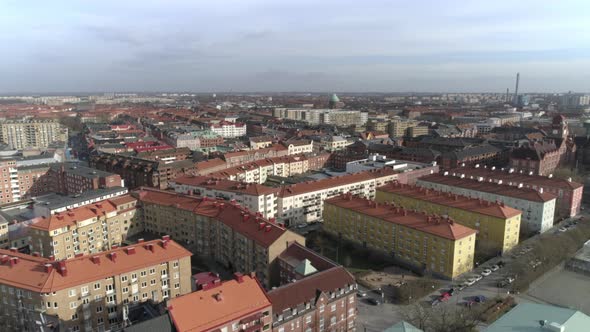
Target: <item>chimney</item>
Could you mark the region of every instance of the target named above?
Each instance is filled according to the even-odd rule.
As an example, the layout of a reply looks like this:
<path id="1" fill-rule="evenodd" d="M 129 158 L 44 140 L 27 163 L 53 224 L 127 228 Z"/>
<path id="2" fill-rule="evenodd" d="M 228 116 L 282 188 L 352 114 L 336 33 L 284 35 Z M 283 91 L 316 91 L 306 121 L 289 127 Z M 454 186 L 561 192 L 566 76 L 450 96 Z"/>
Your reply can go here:
<path id="1" fill-rule="evenodd" d="M 51 273 L 53 269 L 53 265 L 49 263 L 45 263 L 47 264 L 44 264 L 45 272 L 49 274 L 50 273 Z"/>
<path id="2" fill-rule="evenodd" d="M 217 302 L 221 302 L 223 299 L 222 295 L 221 293 L 218 293 L 214 294 L 214 297 Z"/>
<path id="3" fill-rule="evenodd" d="M 19 262 L 19 258 L 17 257 L 11 257 L 9 261 L 10 266 L 13 267 L 13 266 L 18 264 Z"/>
<path id="4" fill-rule="evenodd" d="M 126 249 L 126 253 L 129 255 L 134 255 L 136 252 L 135 247 L 127 247 Z"/>
<path id="5" fill-rule="evenodd" d="M 271 225 L 266 225 L 265 230 L 265 232 L 270 232 L 272 228 Z"/>
<path id="6" fill-rule="evenodd" d="M 265 223 L 264 222 L 260 222 L 262 223 L 259 223 L 259 230 L 261 230 L 265 227 Z"/>
<path id="7" fill-rule="evenodd" d="M 242 283 L 243 281 L 243 274 L 239 272 L 235 272 L 233 275 L 235 280 L 239 283 Z"/>
<path id="8" fill-rule="evenodd" d="M 152 254 L 155 250 L 154 245 L 150 243 L 151 244 L 147 244 L 146 247 L 146 249 L 152 252 Z"/>
<path id="9" fill-rule="evenodd" d="M 137 243 L 140 244 L 140 243 L 144 243 L 144 239 L 143 238 L 139 238 L 141 239 L 138 239 Z"/>
<path id="10" fill-rule="evenodd" d="M 50 255 L 49 258 L 50 261 L 55 261 L 55 256 L 54 255 Z"/>
<path id="11" fill-rule="evenodd" d="M 92 256 L 91 259 L 91 261 L 95 264 L 100 265 L 100 256 Z"/>
<path id="12" fill-rule="evenodd" d="M 32 256 L 36 257 L 40 257 L 40 253 L 38 252 L 34 252 L 33 251 Z"/>
<path id="13" fill-rule="evenodd" d="M 168 245 L 168 242 L 170 241 L 164 240 L 161 242 L 162 248 L 167 249 Z"/>
<path id="14" fill-rule="evenodd" d="M 118 249 L 119 246 L 115 244 L 116 245 L 112 245 L 111 249 Z"/>
<path id="15" fill-rule="evenodd" d="M 543 194 L 544 190 L 542 187 L 540 188 L 539 189 L 539 193 Z"/>
<path id="16" fill-rule="evenodd" d="M 68 274 L 66 263 L 66 261 L 64 260 L 58 262 L 58 266 L 59 272 L 62 276 L 66 277 Z"/>
<path id="17" fill-rule="evenodd" d="M 163 237 L 162 235 L 162 240 L 166 241 L 170 240 L 170 236 L 168 235 L 164 235 Z"/>
<path id="18" fill-rule="evenodd" d="M 111 260 L 114 262 L 116 262 L 117 257 L 117 253 L 115 252 L 111 252 L 110 255 Z"/>
<path id="19" fill-rule="evenodd" d="M 10 252 L 17 253 L 18 251 L 18 249 L 14 247 L 12 247 L 8 250 L 10 250 Z"/>
<path id="20" fill-rule="evenodd" d="M 74 257 L 77 258 L 81 257 L 85 254 L 81 253 L 77 253 L 77 255 L 76 253 Z"/>

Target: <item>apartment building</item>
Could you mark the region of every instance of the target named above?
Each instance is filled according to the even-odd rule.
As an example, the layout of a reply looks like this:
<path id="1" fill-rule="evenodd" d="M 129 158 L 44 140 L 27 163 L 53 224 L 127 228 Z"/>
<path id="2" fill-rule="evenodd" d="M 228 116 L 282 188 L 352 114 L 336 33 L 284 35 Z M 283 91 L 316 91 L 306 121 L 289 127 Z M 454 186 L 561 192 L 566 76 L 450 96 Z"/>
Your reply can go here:
<path id="1" fill-rule="evenodd" d="M 408 135 L 408 129 L 414 127 L 418 126 L 419 122 L 414 120 L 402 119 L 392 119 L 389 123 L 388 129 L 387 130 L 390 137 L 404 137 Z"/>
<path id="2" fill-rule="evenodd" d="M 286 147 L 288 151 L 288 155 L 300 154 L 313 152 L 313 140 L 289 140 L 287 141 L 281 142 L 282 145 Z"/>
<path id="3" fill-rule="evenodd" d="M 290 154 L 287 148 L 280 144 L 276 144 L 269 147 L 246 151 L 242 151 L 230 152 L 224 154 L 223 157 L 227 165 L 226 167 L 233 167 L 245 164 L 251 162 L 268 158 L 286 156 Z"/>
<path id="4" fill-rule="evenodd" d="M 476 230 L 464 226 L 457 223 L 451 218 L 408 210 L 394 205 L 382 204 L 360 197 L 347 194 L 327 200 L 324 205 L 324 229 L 333 235 L 392 257 L 423 271 L 446 278 L 453 279 L 473 268 Z"/>
<path id="5" fill-rule="evenodd" d="M 185 176 L 176 179 L 170 183 L 171 189 L 178 193 L 192 194 L 215 199 L 220 198 L 229 201 L 234 201 L 251 211 L 260 212 L 262 216 L 268 219 L 275 218 L 277 211 L 277 204 L 279 188 L 273 188 L 254 183 L 244 183 L 236 181 L 205 176 Z"/>
<path id="6" fill-rule="evenodd" d="M 137 233 L 142 230 L 137 213 L 137 199 L 129 195 L 125 195 L 75 208 L 53 214 L 46 217 L 38 217 L 30 227 L 29 233 L 31 251 L 40 253 L 44 257 L 52 257 L 57 260 L 69 259 L 78 255 L 91 254 L 107 250 L 119 245 L 130 235 Z"/>
<path id="7" fill-rule="evenodd" d="M 35 315 L 40 313 L 56 319 L 63 331 L 104 331 L 115 330 L 123 326 L 125 315 L 128 308 L 145 301 L 161 302 L 191 292 L 191 270 L 190 259 L 191 253 L 175 242 L 165 238 L 161 240 L 140 242 L 132 246 L 116 248 L 105 252 L 58 261 L 33 255 L 28 255 L 6 250 L 0 250 L 0 312 L 7 330 L 37 330 Z"/>
<path id="8" fill-rule="evenodd" d="M 218 123 L 210 124 L 209 130 L 224 138 L 232 138 L 244 136 L 246 135 L 247 129 L 246 125 L 244 123 L 224 121 Z"/>
<path id="9" fill-rule="evenodd" d="M 344 267 L 338 266 L 311 275 L 305 278 L 271 290 L 267 294 L 272 304 L 272 312 L 273 316 L 272 331 L 276 332 L 295 331 L 299 332 L 320 331 L 354 331 L 357 312 L 356 294 L 357 286 L 354 278 Z"/>
<path id="10" fill-rule="evenodd" d="M 376 187 L 381 186 L 396 179 L 398 173 L 390 169 L 380 169 L 378 170 L 368 171 L 328 178 L 315 181 L 309 181 L 290 185 L 282 187 L 279 194 L 278 205 L 278 212 L 277 216 L 278 220 L 288 225 L 294 225 L 318 221 L 322 220 L 322 214 L 324 201 L 344 193 L 350 193 L 369 198 L 374 198 Z"/>
<path id="11" fill-rule="evenodd" d="M 477 167 L 473 168 L 467 167 L 456 168 L 449 171 L 448 175 L 460 177 L 463 173 L 467 177 L 483 178 L 483 181 L 497 183 L 517 187 L 521 187 L 550 193 L 556 196 L 556 205 L 557 215 L 561 217 L 574 217 L 580 213 L 581 204 L 584 186 L 580 183 L 574 181 L 570 178 L 557 178 L 552 175 L 544 176 L 535 175 L 512 168 L 500 169 L 484 167 Z"/>
<path id="12" fill-rule="evenodd" d="M 70 195 L 66 195 L 53 193 L 33 198 L 33 215 L 36 217 L 47 217 L 53 214 L 61 212 L 65 212 L 79 207 L 98 202 L 117 197 L 122 196 L 128 193 L 128 189 L 123 187 L 114 187 L 110 188 L 100 189 L 83 192 L 82 194 Z M 23 201 L 23 208 L 27 207 L 31 202 Z"/>
<path id="13" fill-rule="evenodd" d="M 277 282 L 279 277 L 275 267 L 278 255 L 285 249 L 287 242 L 296 241 L 305 245 L 305 238 L 288 230 L 281 224 L 271 222 L 258 213 L 250 211 L 234 202 L 229 203 L 222 201 L 147 188 L 143 188 L 135 193 L 142 205 L 142 213 L 145 231 L 158 234 L 169 234 L 177 240 L 186 243 L 204 256 L 211 258 L 228 268 L 245 273 L 255 272 L 258 279 L 265 287 L 269 287 Z"/>
<path id="14" fill-rule="evenodd" d="M 502 203 L 492 202 L 439 191 L 401 184 L 394 182 L 378 188 L 376 194 L 376 201 L 380 203 L 393 203 L 407 209 L 439 215 L 447 215 L 458 223 L 478 231 L 476 238 L 476 250 L 488 253 L 503 253 L 511 249 L 518 244 L 519 239 L 521 212 Z"/>
<path id="15" fill-rule="evenodd" d="M 463 174 L 459 177 L 449 176 L 448 171 L 443 174 L 433 174 L 422 177 L 415 183 L 419 186 L 469 197 L 486 201 L 497 202 L 503 203 L 507 206 L 522 211 L 521 224 L 521 233 L 526 234 L 537 232 L 543 233 L 553 226 L 555 210 L 556 196 L 552 194 L 539 190 L 528 189 L 521 186 L 515 187 L 507 185 L 486 181 L 481 177 L 477 178 L 467 177 Z"/>
<path id="16" fill-rule="evenodd" d="M 326 138 L 321 140 L 320 143 L 324 150 L 331 152 L 342 150 L 346 148 L 347 146 L 352 144 L 353 142 L 346 139 L 340 136 L 330 136 Z"/>
<path id="17" fill-rule="evenodd" d="M 18 173 L 15 160 L 0 160 L 0 204 L 8 203 L 20 200 L 20 195 L 18 183 Z"/>
<path id="18" fill-rule="evenodd" d="M 27 148 L 44 148 L 55 142 L 67 142 L 68 138 L 68 132 L 67 128 L 62 126 L 57 120 L 49 120 L 34 119 L 30 120 L 5 120 L 0 123 L 0 141 L 6 144 L 12 149 L 16 149 L 21 150 Z"/>
<path id="19" fill-rule="evenodd" d="M 200 331 L 204 332 L 225 331 L 271 331 L 272 315 L 272 309 L 270 301 L 265 292 L 254 276 L 235 273 L 234 279 L 222 282 L 214 282 L 211 287 L 168 300 L 168 312 L 176 331 Z"/>
<path id="20" fill-rule="evenodd" d="M 255 150 L 266 148 L 267 148 L 273 145 L 273 138 L 269 136 L 258 136 L 254 137 L 250 137 L 249 140 L 250 149 Z"/>

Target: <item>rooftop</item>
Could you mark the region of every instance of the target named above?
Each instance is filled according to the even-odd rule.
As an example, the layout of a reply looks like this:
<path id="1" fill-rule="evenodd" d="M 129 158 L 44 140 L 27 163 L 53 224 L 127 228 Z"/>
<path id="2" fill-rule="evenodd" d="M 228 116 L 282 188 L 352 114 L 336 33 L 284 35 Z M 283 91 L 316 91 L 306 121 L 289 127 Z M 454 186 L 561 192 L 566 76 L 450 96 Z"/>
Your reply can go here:
<path id="1" fill-rule="evenodd" d="M 226 323 L 246 318 L 270 307 L 271 303 L 257 279 L 250 276 L 240 276 L 235 279 L 224 282 L 219 286 L 210 289 L 197 291 L 186 295 L 171 299 L 168 303 L 169 313 L 175 326 L 178 331 L 209 331 Z"/>
<path id="2" fill-rule="evenodd" d="M 390 204 L 379 203 L 356 196 L 345 194 L 325 201 L 325 204 L 329 204 L 360 213 L 365 215 L 419 231 L 452 240 L 458 240 L 476 233 L 476 230 L 467 227 L 456 223 L 451 218 L 434 215 L 429 215 L 424 212 L 418 212 L 414 210 L 410 210 Z"/>
<path id="3" fill-rule="evenodd" d="M 206 197 L 200 197 L 181 194 L 149 188 L 142 188 L 135 193 L 140 201 L 165 206 L 172 206 L 178 209 L 190 211 L 196 214 L 203 215 L 216 219 L 225 224 L 239 233 L 253 240 L 263 247 L 267 247 L 274 243 L 284 234 L 289 231 L 280 225 L 266 219 L 259 213 L 252 212 L 236 203 L 228 203 L 222 200 L 209 199 Z"/>
<path id="4" fill-rule="evenodd" d="M 154 240 L 127 247 L 121 247 L 111 250 L 57 262 L 46 258 L 28 255 L 0 249 L 0 283 L 14 287 L 44 293 L 54 292 L 97 280 L 101 280 L 107 277 L 124 273 L 163 263 L 169 261 L 191 256 L 192 254 L 174 241 L 168 240 Z M 133 252 L 127 248 L 134 248 Z"/>
<path id="5" fill-rule="evenodd" d="M 485 331 L 488 332 L 503 332 L 507 331 L 518 332 L 550 331 L 547 327 L 541 326 L 541 320 L 545 325 L 556 324 L 564 326 L 564 331 L 569 332 L 582 332 L 587 331 L 590 324 L 590 317 L 576 310 L 546 304 L 530 303 L 523 302 L 519 304 L 507 313 L 491 324 Z"/>
<path id="6" fill-rule="evenodd" d="M 39 204 L 51 210 L 54 210 L 67 207 L 75 204 L 79 204 L 85 201 L 98 199 L 107 196 L 113 197 L 122 195 L 128 192 L 127 188 L 121 187 L 113 187 L 109 188 L 103 188 L 84 192 L 80 194 L 72 195 L 49 194 L 34 198 L 35 204 Z"/>
<path id="7" fill-rule="evenodd" d="M 274 193 L 278 193 L 279 189 L 253 183 L 244 183 L 237 181 L 205 176 L 192 176 L 185 176 L 174 179 L 172 182 L 179 184 L 210 189 L 213 190 L 226 191 L 258 196 L 262 195 L 266 195 Z"/>
<path id="8" fill-rule="evenodd" d="M 490 193 L 498 195 L 538 202 L 547 202 L 556 199 L 555 195 L 548 193 L 541 193 L 532 189 L 520 188 L 503 184 L 499 184 L 487 181 L 479 181 L 478 179 L 474 179 L 449 176 L 437 174 L 431 174 L 418 179 L 417 183 L 425 182 L 436 183 L 449 186 Z"/>
<path id="9" fill-rule="evenodd" d="M 455 208 L 468 211 L 500 218 L 510 218 L 521 214 L 521 211 L 504 205 L 504 204 L 493 202 L 488 202 L 460 195 L 447 193 L 430 189 L 414 186 L 402 184 L 396 182 L 377 188 L 378 191 L 386 192 L 400 195 L 422 201 Z"/>
<path id="10" fill-rule="evenodd" d="M 584 186 L 580 183 L 561 178 L 536 175 L 529 175 L 514 169 L 496 169 L 480 167 L 475 168 L 469 167 L 463 167 L 449 170 L 449 174 L 465 174 L 466 176 L 483 177 L 486 179 L 492 179 L 494 183 L 500 180 L 505 184 L 511 183 L 516 186 L 520 183 L 527 185 L 534 185 L 540 187 L 567 188 L 576 189 Z"/>
<path id="11" fill-rule="evenodd" d="M 343 266 L 337 266 L 327 270 L 316 273 L 297 281 L 271 290 L 267 294 L 272 304 L 273 313 L 276 315 L 283 313 L 284 309 L 295 308 L 304 303 L 314 303 L 321 291 L 327 295 L 340 289 L 350 289 L 351 286 L 357 286 L 354 278 Z"/>
<path id="12" fill-rule="evenodd" d="M 367 181 L 381 177 L 393 175 L 399 173 L 389 168 L 378 169 L 350 174 L 314 181 L 309 181 L 290 185 L 282 188 L 279 195 L 282 197 L 288 197 L 335 187 L 347 185 L 354 183 Z"/>

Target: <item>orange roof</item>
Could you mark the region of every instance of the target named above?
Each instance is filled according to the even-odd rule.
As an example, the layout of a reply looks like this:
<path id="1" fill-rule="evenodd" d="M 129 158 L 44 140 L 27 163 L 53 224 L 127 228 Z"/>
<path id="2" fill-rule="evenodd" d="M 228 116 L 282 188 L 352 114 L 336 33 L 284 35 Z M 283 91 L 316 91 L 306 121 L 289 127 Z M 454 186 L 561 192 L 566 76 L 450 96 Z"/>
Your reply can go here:
<path id="1" fill-rule="evenodd" d="M 107 200 L 102 201 L 76 208 L 63 212 L 56 213 L 47 217 L 42 217 L 38 218 L 38 221 L 31 225 L 31 228 L 49 231 L 55 230 L 67 226 L 72 226 L 80 222 L 91 219 L 96 217 L 100 217 L 117 210 L 114 204 Z"/>
<path id="2" fill-rule="evenodd" d="M 218 220 L 242 235 L 254 241 L 263 247 L 267 247 L 273 244 L 284 234 L 289 231 L 283 227 L 262 217 L 260 213 L 252 212 L 236 203 L 230 203 L 226 201 L 210 199 L 203 197 L 186 195 L 168 191 L 164 191 L 152 188 L 142 188 L 136 193 L 141 201 L 159 205 L 172 206 L 178 209 L 187 210 L 193 213 L 210 217 Z"/>
<path id="3" fill-rule="evenodd" d="M 389 222 L 394 224 L 403 226 L 427 233 L 453 240 L 457 240 L 476 233 L 476 230 L 467 227 L 456 223 L 452 219 L 434 215 L 407 210 L 403 208 L 388 204 L 381 204 L 359 197 L 345 194 L 325 201 L 325 204 L 330 204 Z"/>
<path id="4" fill-rule="evenodd" d="M 19 262 L 12 266 L 8 262 L 0 263 L 0 283 L 14 287 L 20 288 L 42 293 L 54 292 L 97 280 L 101 280 L 107 277 L 141 269 L 150 266 L 191 256 L 192 254 L 174 241 L 168 240 L 168 245 L 164 249 L 162 240 L 154 240 L 127 247 L 123 247 L 95 254 L 83 256 L 63 261 L 67 270 L 67 275 L 63 275 L 58 270 L 60 262 L 51 261 L 50 259 L 28 255 L 0 249 L 0 262 L 7 258 L 17 258 Z M 135 247 L 135 254 L 128 254 L 126 248 Z M 48 273 L 45 264 L 50 264 L 54 267 Z M 117 252 L 115 261 L 113 261 L 110 253 Z M 93 262 L 92 257 L 99 257 L 100 263 Z M 147 248 L 148 243 L 152 245 L 153 252 Z"/>
<path id="5" fill-rule="evenodd" d="M 497 202 L 488 202 L 460 195 L 452 194 L 420 187 L 401 184 L 394 182 L 376 189 L 379 191 L 395 194 L 426 202 L 455 208 L 476 213 L 487 215 L 500 218 L 510 218 L 521 214 L 521 211 Z"/>
<path id="6" fill-rule="evenodd" d="M 511 182 L 513 186 L 517 186 L 522 182 L 524 187 L 532 187 L 534 184 L 536 187 L 557 188 L 568 190 L 572 190 L 584 186 L 580 183 L 561 178 L 536 175 L 523 174 L 516 171 L 511 173 L 508 169 L 504 170 L 499 169 L 495 170 L 491 170 L 491 168 L 486 168 L 480 167 L 478 168 L 462 167 L 449 170 L 449 175 L 455 174 L 455 176 L 459 176 L 464 173 L 466 177 L 472 176 L 477 177 L 484 177 L 485 180 L 492 179 L 493 183 L 502 180 L 504 184 L 508 184 Z"/>
<path id="7" fill-rule="evenodd" d="M 138 200 L 137 199 L 128 194 L 126 195 L 125 195 L 109 199 L 110 202 L 115 206 L 117 206 L 129 203 L 135 202 Z"/>
<path id="8" fill-rule="evenodd" d="M 484 192 L 490 193 L 498 195 L 539 202 L 545 202 L 553 200 L 557 197 L 556 196 L 547 192 L 541 193 L 532 189 L 520 188 L 503 184 L 492 183 L 475 179 L 464 178 L 435 174 L 431 174 L 420 178 L 416 181 L 421 182 L 425 182 L 436 183 L 449 186 Z"/>
<path id="9" fill-rule="evenodd" d="M 192 331 L 209 331 L 213 329 L 271 308 L 271 303 L 264 291 L 256 279 L 249 276 L 242 276 L 242 281 L 234 280 L 225 281 L 219 286 L 206 290 L 202 290 L 168 300 L 169 313 L 176 328 L 179 332 Z"/>

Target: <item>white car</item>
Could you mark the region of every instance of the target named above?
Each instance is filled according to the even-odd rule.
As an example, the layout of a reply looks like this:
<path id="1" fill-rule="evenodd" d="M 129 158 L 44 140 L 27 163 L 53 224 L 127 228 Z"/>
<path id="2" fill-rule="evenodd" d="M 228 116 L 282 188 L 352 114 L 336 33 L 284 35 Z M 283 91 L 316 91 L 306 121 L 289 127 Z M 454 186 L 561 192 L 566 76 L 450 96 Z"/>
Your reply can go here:
<path id="1" fill-rule="evenodd" d="M 481 280 L 483 277 L 480 275 L 476 275 L 473 277 L 476 281 L 476 282 Z"/>
<path id="2" fill-rule="evenodd" d="M 466 278 L 465 284 L 469 286 L 473 285 L 477 280 L 474 278 L 468 278 L 467 280 Z"/>
<path id="3" fill-rule="evenodd" d="M 567 230 L 568 229 L 564 227 L 560 227 L 559 230 L 559 232 L 566 232 Z"/>
<path id="4" fill-rule="evenodd" d="M 490 269 L 493 271 L 497 271 L 499 268 L 499 266 L 497 265 L 492 265 Z"/>
<path id="5" fill-rule="evenodd" d="M 482 271 L 481 274 L 481 275 L 485 277 L 489 276 L 492 272 L 492 270 L 488 269 L 486 269 Z"/>

